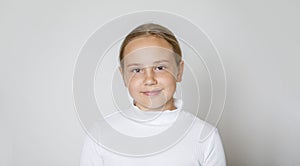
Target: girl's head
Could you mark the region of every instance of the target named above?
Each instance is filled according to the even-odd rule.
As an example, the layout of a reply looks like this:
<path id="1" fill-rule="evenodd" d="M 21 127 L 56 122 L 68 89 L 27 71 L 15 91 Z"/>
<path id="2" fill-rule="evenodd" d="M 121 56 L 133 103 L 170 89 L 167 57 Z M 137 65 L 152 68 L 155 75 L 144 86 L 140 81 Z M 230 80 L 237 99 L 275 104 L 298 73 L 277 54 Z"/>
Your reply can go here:
<path id="1" fill-rule="evenodd" d="M 162 39 L 169 43 L 169 44 L 172 48 L 175 54 L 176 53 L 177 54 L 176 59 L 177 65 L 181 61 L 182 55 L 181 49 L 177 40 L 174 34 L 168 29 L 160 25 L 151 23 L 147 23 L 149 24 L 144 24 L 137 27 L 128 34 L 125 38 L 121 46 L 120 50 L 119 59 L 122 68 L 123 66 L 123 61 L 125 48 L 128 44 L 131 41 L 138 38 L 145 37 L 154 37 Z"/>
<path id="2" fill-rule="evenodd" d="M 171 31 L 161 25 L 149 23 L 141 25 L 136 28 L 128 34 L 121 45 L 119 58 L 120 62 L 120 70 L 124 80 L 125 85 L 128 89 L 130 94 L 134 100 L 134 104 L 142 110 L 170 110 L 175 109 L 173 97 L 176 90 L 176 82 L 180 82 L 182 77 L 183 69 L 182 53 L 177 39 Z"/>

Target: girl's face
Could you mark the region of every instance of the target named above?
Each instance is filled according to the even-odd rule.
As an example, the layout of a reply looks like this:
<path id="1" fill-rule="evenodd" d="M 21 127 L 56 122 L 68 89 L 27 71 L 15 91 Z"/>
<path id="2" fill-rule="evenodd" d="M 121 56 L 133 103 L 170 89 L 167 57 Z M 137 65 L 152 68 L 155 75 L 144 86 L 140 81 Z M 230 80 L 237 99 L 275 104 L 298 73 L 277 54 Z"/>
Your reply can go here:
<path id="1" fill-rule="evenodd" d="M 178 66 L 176 63 L 175 58 L 175 54 L 172 50 L 172 46 L 164 39 L 152 36 L 147 36 L 134 39 L 128 43 L 124 50 L 124 56 L 123 61 L 124 67 L 119 69 L 122 73 L 125 85 L 127 87 L 130 94 L 134 100 L 136 106 L 143 110 L 171 110 L 176 108 L 173 102 L 173 96 L 176 89 L 176 82 L 180 82 L 182 77 L 183 69 L 183 62 L 182 60 Z"/>

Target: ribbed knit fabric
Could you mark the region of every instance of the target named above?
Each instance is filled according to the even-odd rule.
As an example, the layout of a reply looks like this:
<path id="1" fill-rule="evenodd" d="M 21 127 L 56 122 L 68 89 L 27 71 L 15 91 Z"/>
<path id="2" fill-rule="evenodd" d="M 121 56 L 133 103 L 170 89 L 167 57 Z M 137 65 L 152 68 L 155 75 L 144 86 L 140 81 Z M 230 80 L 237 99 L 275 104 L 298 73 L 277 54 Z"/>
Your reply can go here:
<path id="1" fill-rule="evenodd" d="M 182 101 L 177 99 L 175 101 L 176 110 L 154 111 L 143 111 L 134 106 L 121 112 L 117 112 L 106 117 L 105 120 L 114 130 L 129 137 L 142 138 L 152 137 L 165 132 L 179 124 L 180 129 L 182 125 L 187 127 L 181 138 L 175 139 L 173 137 L 165 138 L 155 141 L 167 141 L 169 140 L 175 142 L 168 149 L 149 155 L 141 155 L 137 156 L 120 154 L 116 149 L 112 151 L 109 147 L 101 146 L 101 141 L 97 143 L 97 138 L 92 137 L 98 134 L 101 135 L 101 124 L 96 123 L 94 130 L 92 135 L 86 137 L 82 151 L 80 166 L 224 166 L 226 165 L 224 153 L 220 137 L 216 128 L 203 121 L 191 114 L 182 110 Z M 112 137 L 111 140 L 116 146 L 122 141 Z M 180 123 L 176 123 L 180 119 L 185 119 Z M 136 145 L 132 145 L 130 148 L 134 149 Z M 174 136 L 177 134 L 175 128 Z M 178 129 L 178 133 L 182 130 Z M 179 140 L 176 142 L 173 140 Z"/>

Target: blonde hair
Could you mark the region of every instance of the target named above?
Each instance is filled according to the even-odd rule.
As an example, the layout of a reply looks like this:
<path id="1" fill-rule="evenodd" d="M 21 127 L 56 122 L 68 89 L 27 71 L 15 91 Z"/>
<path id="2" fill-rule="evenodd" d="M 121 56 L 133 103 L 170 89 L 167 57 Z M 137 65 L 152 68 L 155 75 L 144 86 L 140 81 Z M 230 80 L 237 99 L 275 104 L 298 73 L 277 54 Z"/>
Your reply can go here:
<path id="1" fill-rule="evenodd" d="M 176 55 L 175 54 L 175 59 L 178 65 L 182 58 L 182 54 L 181 49 L 179 45 L 178 41 L 173 33 L 168 29 L 167 28 L 157 24 L 151 23 L 146 23 L 148 24 L 143 24 L 137 27 L 130 32 L 125 38 L 121 46 L 119 56 L 119 60 L 122 67 L 123 67 L 124 50 L 128 43 L 134 39 L 138 38 L 139 37 L 143 37 L 152 36 L 160 38 L 165 40 L 171 45 L 173 50 Z"/>

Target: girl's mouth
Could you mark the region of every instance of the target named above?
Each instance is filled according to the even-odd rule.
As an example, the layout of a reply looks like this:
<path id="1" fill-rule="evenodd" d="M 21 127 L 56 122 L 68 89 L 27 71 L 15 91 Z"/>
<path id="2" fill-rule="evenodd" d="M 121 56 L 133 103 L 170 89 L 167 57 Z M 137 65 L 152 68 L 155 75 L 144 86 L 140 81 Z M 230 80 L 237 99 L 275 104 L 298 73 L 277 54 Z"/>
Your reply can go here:
<path id="1" fill-rule="evenodd" d="M 149 96 L 155 96 L 161 93 L 161 90 L 155 90 L 151 91 L 146 91 L 142 92 L 144 95 Z"/>

